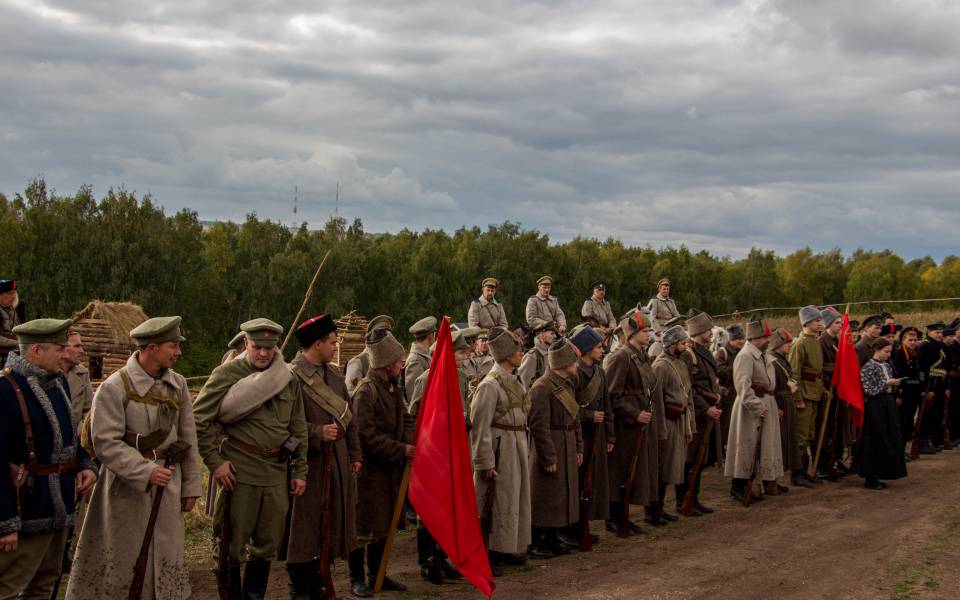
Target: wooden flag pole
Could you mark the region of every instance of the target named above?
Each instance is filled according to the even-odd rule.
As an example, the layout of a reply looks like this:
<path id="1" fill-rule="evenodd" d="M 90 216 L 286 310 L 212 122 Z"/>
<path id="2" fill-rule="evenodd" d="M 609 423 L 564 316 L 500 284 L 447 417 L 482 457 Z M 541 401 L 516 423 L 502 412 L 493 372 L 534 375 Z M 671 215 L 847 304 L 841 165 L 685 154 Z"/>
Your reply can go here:
<path id="1" fill-rule="evenodd" d="M 386 541 L 378 572 L 376 578 L 373 593 L 379 593 L 382 587 L 395 539 L 400 518 L 402 511 L 411 474 L 412 460 L 407 460 L 405 466 Z"/>
<path id="2" fill-rule="evenodd" d="M 302 304 L 293 321 L 280 348 L 281 355 L 289 341 L 310 298 L 318 277 L 321 271 L 330 255 L 331 250 L 327 250 L 312 279 L 306 291 Z"/>
<path id="3" fill-rule="evenodd" d="M 818 439 L 813 462 L 810 466 L 808 472 L 811 478 L 815 478 L 815 476 L 823 444 L 827 423 L 830 417 L 830 410 L 834 395 L 831 389 L 827 394 L 826 406 L 824 414 L 824 418 L 821 423 L 820 432 Z M 849 312 L 850 304 L 848 304 L 845 311 L 846 316 Z M 831 386 L 833 385 L 831 381 Z"/>

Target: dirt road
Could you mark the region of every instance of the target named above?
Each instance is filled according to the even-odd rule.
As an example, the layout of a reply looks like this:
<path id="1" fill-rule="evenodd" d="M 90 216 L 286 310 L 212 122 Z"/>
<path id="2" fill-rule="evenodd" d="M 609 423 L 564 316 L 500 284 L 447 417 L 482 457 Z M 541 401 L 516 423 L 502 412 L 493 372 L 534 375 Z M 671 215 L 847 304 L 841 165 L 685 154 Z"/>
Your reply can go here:
<path id="1" fill-rule="evenodd" d="M 683 520 L 659 531 L 645 526 L 642 536 L 623 541 L 604 532 L 594 552 L 529 563 L 497 580 L 495 598 L 608 599 L 616 598 L 741 600 L 750 599 L 937 599 L 960 598 L 960 500 L 960 450 L 943 452 L 908 464 L 909 478 L 894 482 L 883 492 L 864 490 L 861 479 L 852 475 L 836 483 L 823 483 L 812 490 L 791 488 L 790 492 L 745 509 L 728 498 L 726 482 L 714 468 L 704 476 L 704 502 L 717 510 L 713 515 Z M 478 591 L 465 584 L 434 585 L 421 581 L 415 563 L 414 537 L 408 532 L 399 539 L 390 574 L 410 587 L 409 593 L 381 593 L 383 599 L 444 598 L 482 598 Z M 210 572 L 199 568 L 191 576 L 196 598 L 216 597 Z M 286 598 L 285 576 L 280 565 L 275 565 L 268 598 Z M 349 598 L 345 565 L 337 564 L 338 597 Z"/>

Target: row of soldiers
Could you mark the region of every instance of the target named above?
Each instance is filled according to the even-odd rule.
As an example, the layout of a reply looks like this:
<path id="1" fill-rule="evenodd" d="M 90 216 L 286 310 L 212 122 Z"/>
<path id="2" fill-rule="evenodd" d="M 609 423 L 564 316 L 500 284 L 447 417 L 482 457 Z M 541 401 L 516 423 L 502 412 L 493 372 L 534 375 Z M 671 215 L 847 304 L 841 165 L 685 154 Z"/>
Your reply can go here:
<path id="1" fill-rule="evenodd" d="M 294 332 L 302 351 L 288 364 L 277 349 L 284 328 L 265 318 L 242 324 L 237 352 L 226 355 L 192 404 L 185 380 L 172 369 L 181 354 L 181 317 L 152 318 L 130 332 L 139 349 L 97 389 L 85 418 L 63 374 L 71 337 L 69 320 L 39 319 L 12 328 L 19 339 L 0 381 L 2 458 L 19 467 L 21 477 L 0 482 L 0 596 L 48 597 L 59 577 L 62 553 L 75 518 L 75 495 L 92 492 L 67 590 L 68 599 L 127 594 L 139 567 L 141 597 L 189 597 L 183 550 L 183 518 L 201 495 L 200 462 L 210 470 L 222 587 L 228 597 L 263 598 L 272 560 L 285 559 L 291 598 L 320 598 L 327 558 L 347 561 L 353 595 L 368 598 L 381 565 L 404 464 L 416 455 L 410 438 L 436 337 L 437 319 L 427 316 L 408 329 L 414 339 L 409 354 L 393 335 L 394 321 L 386 315 L 370 321 L 364 353 L 346 366 L 346 378 L 333 363 L 339 339 L 333 319 L 324 314 L 300 324 Z M 691 310 L 684 323 L 665 326 L 655 347 L 651 312 L 634 309 L 615 323 L 581 324 L 568 332 L 553 317 L 537 324 L 533 349 L 503 326 L 465 327 L 454 333 L 454 347 L 475 473 L 479 514 L 486 523 L 491 565 L 497 573 L 503 566 L 568 553 L 589 530 L 589 521 L 605 521 L 608 529 L 636 535 L 641 527 L 628 517 L 631 504 L 645 507 L 645 521 L 659 527 L 679 518 L 669 510 L 668 489 L 673 486 L 675 509 L 693 517 L 713 512 L 698 498 L 702 469 L 724 459 L 734 498 L 742 499 L 752 478 L 762 479 L 768 492 L 779 494 L 785 466 L 796 483 L 808 478 L 802 456 L 815 456 L 817 404 L 829 390 L 831 358 L 822 348 L 835 348 L 837 312 L 809 307 L 799 313 L 804 333 L 795 340 L 761 320 L 728 328 L 726 344 L 712 353 L 714 324 L 707 314 Z M 439 550 L 422 527 L 416 537 L 425 579 Z M 927 369 L 926 387 L 936 399 L 939 371 Z M 866 320 L 858 348 L 871 341 L 874 322 Z M 451 563 L 442 562 L 442 578 L 460 577 Z M 382 589 L 403 590 L 406 586 L 385 576 Z M 491 486 L 497 486 L 490 507 L 483 505 Z M 936 452 L 936 429 L 925 434 Z M 906 349 L 911 332 L 899 332 Z M 591 499 L 584 514 L 581 498 Z M 833 452 L 834 468 L 843 456 Z"/>

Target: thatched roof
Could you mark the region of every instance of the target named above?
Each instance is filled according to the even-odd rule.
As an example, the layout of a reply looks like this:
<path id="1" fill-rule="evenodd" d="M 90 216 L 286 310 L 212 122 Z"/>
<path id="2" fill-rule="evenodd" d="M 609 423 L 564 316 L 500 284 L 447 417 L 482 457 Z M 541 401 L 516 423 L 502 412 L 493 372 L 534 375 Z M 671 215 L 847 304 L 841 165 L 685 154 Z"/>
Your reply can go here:
<path id="1" fill-rule="evenodd" d="M 106 302 L 99 300 L 93 300 L 85 307 L 73 315 L 73 319 L 78 322 L 85 319 L 97 320 L 107 324 L 112 336 L 117 342 L 135 346 L 135 342 L 129 335 L 129 331 L 133 329 L 148 319 L 143 310 L 139 305 L 127 302 Z"/>

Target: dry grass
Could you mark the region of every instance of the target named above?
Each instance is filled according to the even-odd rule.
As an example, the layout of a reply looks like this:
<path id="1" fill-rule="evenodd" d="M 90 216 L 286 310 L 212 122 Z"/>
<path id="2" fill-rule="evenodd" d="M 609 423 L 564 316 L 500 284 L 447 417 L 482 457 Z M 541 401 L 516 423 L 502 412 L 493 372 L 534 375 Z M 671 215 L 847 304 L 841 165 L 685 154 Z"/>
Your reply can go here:
<path id="1" fill-rule="evenodd" d="M 109 326 L 114 338 L 120 342 L 133 345 L 134 341 L 129 336 L 129 332 L 145 321 L 148 317 L 139 305 L 128 302 L 105 302 L 98 299 L 93 299 L 85 307 L 72 316 L 75 321 L 82 319 L 98 319 L 103 321 Z"/>
<path id="2" fill-rule="evenodd" d="M 917 327 L 922 331 L 925 324 L 941 321 L 947 323 L 960 316 L 959 311 L 932 310 L 921 312 L 897 313 L 893 311 L 897 323 L 906 326 L 911 325 Z M 782 327 L 794 334 L 799 333 L 800 329 L 799 319 L 796 313 L 772 315 L 766 317 L 774 329 Z M 875 312 L 851 312 L 851 320 L 861 321 L 868 316 L 879 313 L 879 310 Z M 718 319 L 716 325 L 727 326 L 735 321 L 728 319 Z"/>

